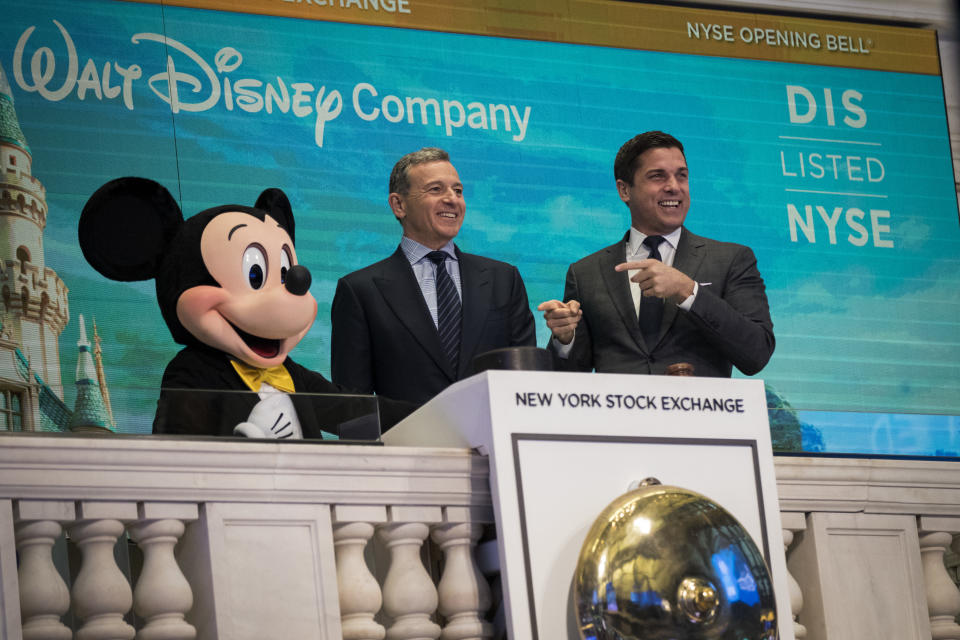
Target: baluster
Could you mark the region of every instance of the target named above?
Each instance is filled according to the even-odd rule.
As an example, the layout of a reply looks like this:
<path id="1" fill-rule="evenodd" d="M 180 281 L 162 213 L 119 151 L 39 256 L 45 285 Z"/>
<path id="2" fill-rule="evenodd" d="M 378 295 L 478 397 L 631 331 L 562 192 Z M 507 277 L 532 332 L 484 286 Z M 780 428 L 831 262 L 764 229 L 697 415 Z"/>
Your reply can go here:
<path id="1" fill-rule="evenodd" d="M 437 591 L 421 560 L 420 549 L 429 532 L 428 525 L 421 523 L 391 523 L 381 527 L 378 532 L 390 552 L 390 564 L 383 588 L 384 611 L 393 620 L 386 633 L 387 640 L 436 640 L 440 635 L 442 629 L 429 618 L 438 605 Z"/>
<path id="2" fill-rule="evenodd" d="M 380 609 L 383 601 L 379 585 L 367 566 L 364 556 L 364 550 L 374 531 L 374 525 L 364 522 L 352 522 L 334 526 L 334 539 L 339 597 L 343 640 L 382 640 L 386 633 L 385 628 L 374 620 L 374 616 Z"/>
<path id="3" fill-rule="evenodd" d="M 944 555 L 952 540 L 952 533 L 940 531 L 929 532 L 922 530 L 919 540 L 925 584 L 925 588 L 933 640 L 960 640 L 960 626 L 953 620 L 960 611 L 960 593 L 947 572 L 944 563 Z M 926 518 L 920 518 L 922 524 Z"/>
<path id="4" fill-rule="evenodd" d="M 106 518 L 102 519 L 84 519 L 72 525 L 69 530 L 70 535 L 82 552 L 81 569 L 73 585 L 72 596 L 76 615 L 83 620 L 83 625 L 76 634 L 76 640 L 131 640 L 135 634 L 134 629 L 123 620 L 123 615 L 130 610 L 133 601 L 131 588 L 115 561 L 113 552 L 118 536 L 124 532 L 124 525 L 117 519 Z M 81 504 L 81 517 L 91 516 L 95 513 L 82 513 L 85 505 Z M 94 508 L 86 511 L 96 512 L 101 510 Z"/>
<path id="5" fill-rule="evenodd" d="M 797 640 L 806 638 L 807 632 L 806 627 L 798 622 L 799 615 L 803 608 L 803 598 L 802 591 L 799 584 L 788 569 L 787 574 L 790 598 L 791 612 L 793 619 L 794 635 Z M 782 530 L 785 555 L 794 539 L 794 532 L 788 529 Z"/>
<path id="6" fill-rule="evenodd" d="M 150 516 L 170 515 L 192 520 L 197 518 L 198 508 L 191 504 L 181 505 L 147 504 L 139 505 L 140 519 L 128 527 L 132 539 L 138 544 L 144 555 L 143 567 L 134 591 L 134 611 L 146 622 L 137 634 L 137 640 L 193 640 L 196 636 L 196 629 L 185 621 L 185 616 L 192 606 L 193 598 L 190 586 L 176 561 L 174 549 L 186 526 L 180 519 L 171 517 L 155 519 Z"/>
<path id="7" fill-rule="evenodd" d="M 21 554 L 18 572 L 23 639 L 28 640 L 70 640 L 73 632 L 59 620 L 69 610 L 70 596 L 66 585 L 53 564 L 51 552 L 53 546 L 62 533 L 62 526 L 54 520 L 38 520 L 34 521 L 18 521 L 15 525 L 16 550 Z"/>
<path id="8" fill-rule="evenodd" d="M 441 636 L 443 640 L 477 640 L 493 637 L 493 626 L 483 618 L 492 603 L 489 587 L 479 571 L 474 554 L 474 549 L 482 533 L 482 526 L 474 523 L 456 523 L 436 526 L 432 532 L 433 539 L 444 552 L 445 562 L 443 574 L 438 587 L 439 603 L 439 612 L 448 622 L 443 628 Z"/>
<path id="9" fill-rule="evenodd" d="M 948 573 L 951 579 L 960 590 L 960 535 L 952 531 L 952 540 L 950 548 L 951 553 L 947 562 Z"/>
<path id="10" fill-rule="evenodd" d="M 801 587 L 788 568 L 787 573 L 791 610 L 795 639 L 801 640 L 807 637 L 807 628 L 798 621 L 799 616 L 803 609 L 804 602 Z M 807 527 L 804 513 L 790 512 L 781 512 L 781 520 L 784 550 L 784 555 L 788 556 L 788 550 L 794 539 L 795 532 L 802 531 Z"/>

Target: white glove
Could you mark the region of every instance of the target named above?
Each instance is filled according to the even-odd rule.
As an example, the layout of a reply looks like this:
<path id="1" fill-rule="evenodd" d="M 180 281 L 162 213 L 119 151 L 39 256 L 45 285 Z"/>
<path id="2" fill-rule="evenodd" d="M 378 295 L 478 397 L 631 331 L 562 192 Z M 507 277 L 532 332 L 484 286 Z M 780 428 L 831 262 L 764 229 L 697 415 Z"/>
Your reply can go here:
<path id="1" fill-rule="evenodd" d="M 240 423 L 234 427 L 234 434 L 252 438 L 279 439 L 302 439 L 302 431 L 290 397 L 285 392 L 270 393 L 256 404 L 245 422 Z"/>
<path id="2" fill-rule="evenodd" d="M 259 426 L 250 422 L 241 422 L 234 427 L 233 434 L 239 436 L 243 436 L 249 438 L 259 438 L 264 439 L 277 437 L 272 434 L 269 435 L 262 430 Z"/>

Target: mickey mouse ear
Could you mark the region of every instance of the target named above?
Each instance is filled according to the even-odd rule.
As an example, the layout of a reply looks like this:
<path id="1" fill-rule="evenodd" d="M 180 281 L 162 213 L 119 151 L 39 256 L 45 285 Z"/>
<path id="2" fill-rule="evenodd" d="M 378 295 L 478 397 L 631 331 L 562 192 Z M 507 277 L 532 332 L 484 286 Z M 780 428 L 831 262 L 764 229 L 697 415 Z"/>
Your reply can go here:
<path id="1" fill-rule="evenodd" d="M 78 227 L 79 243 L 85 258 L 98 272 L 110 279 L 122 281 L 134 281 L 154 278 L 170 243 L 183 220 L 180 208 L 167 189 L 155 181 L 134 177 L 126 177 L 113 180 L 100 187 L 88 200 L 81 214 Z"/>
<path id="2" fill-rule="evenodd" d="M 295 228 L 294 219 L 291 206 L 288 198 L 284 192 L 278 188 L 268 188 L 261 193 L 254 206 L 256 208 L 266 212 L 278 222 L 288 233 L 291 239 L 295 244 Z"/>

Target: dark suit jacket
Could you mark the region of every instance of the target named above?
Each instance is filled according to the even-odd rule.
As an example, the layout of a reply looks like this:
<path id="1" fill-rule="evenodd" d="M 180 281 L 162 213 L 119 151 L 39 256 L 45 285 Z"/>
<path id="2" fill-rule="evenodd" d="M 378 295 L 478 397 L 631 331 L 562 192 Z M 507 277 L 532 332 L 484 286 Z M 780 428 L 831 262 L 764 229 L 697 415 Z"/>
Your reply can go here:
<path id="1" fill-rule="evenodd" d="M 627 272 L 615 272 L 614 265 L 625 261 L 625 239 L 570 265 L 563 299 L 580 301 L 583 314 L 569 359 L 559 365 L 573 370 L 621 373 L 663 374 L 669 365 L 680 362 L 691 363 L 697 376 L 730 377 L 733 365 L 746 375 L 753 375 L 764 367 L 773 353 L 775 343 L 764 283 L 756 266 L 756 259 L 751 249 L 741 245 L 716 241 L 693 234 L 683 228 L 672 266 L 701 284 L 691 311 L 684 311 L 670 302 L 666 302 L 658 342 L 654 345 L 646 345 L 640 331 L 631 293 Z"/>
<path id="2" fill-rule="evenodd" d="M 332 307 L 332 338 L 331 371 L 334 382 L 362 393 L 375 393 L 420 404 L 426 402 L 453 382 L 470 375 L 473 357 L 493 349 L 514 346 L 536 346 L 535 326 L 524 285 L 517 269 L 509 264 L 457 251 L 461 278 L 463 323 L 458 371 L 454 371 L 444 353 L 434 324 L 414 273 L 404 253 L 399 249 L 388 258 L 339 279 Z"/>
<path id="3" fill-rule="evenodd" d="M 164 373 L 153 428 L 153 434 L 207 435 L 232 436 L 234 425 L 246 420 L 260 398 L 249 389 L 230 364 L 230 355 L 202 345 L 192 345 L 181 350 L 168 365 Z M 338 435 L 340 424 L 359 417 L 370 409 L 369 403 L 346 397 L 314 397 L 300 394 L 341 394 L 345 391 L 318 373 L 302 367 L 288 357 L 283 364 L 291 376 L 296 392 L 292 399 L 305 439 L 321 439 L 321 429 Z M 416 407 L 379 397 L 378 406 L 381 427 L 384 431 L 410 413 Z"/>

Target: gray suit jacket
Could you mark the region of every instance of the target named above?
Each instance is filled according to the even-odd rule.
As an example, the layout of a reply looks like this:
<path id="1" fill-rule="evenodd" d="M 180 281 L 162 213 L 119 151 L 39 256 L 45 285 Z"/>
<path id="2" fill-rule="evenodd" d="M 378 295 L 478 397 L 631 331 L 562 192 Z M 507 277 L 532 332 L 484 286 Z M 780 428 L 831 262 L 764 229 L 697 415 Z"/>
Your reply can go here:
<path id="1" fill-rule="evenodd" d="M 536 346 L 535 325 L 522 279 L 515 266 L 457 250 L 462 288 L 462 327 L 459 366 L 455 372 L 444 353 L 434 324 L 413 271 L 400 248 L 388 258 L 343 277 L 338 282 L 332 308 L 331 371 L 334 382 L 363 393 L 374 393 L 419 404 L 427 401 L 453 382 L 469 376 L 474 357 L 489 350 L 513 346 Z"/>
<path id="2" fill-rule="evenodd" d="M 764 284 L 751 249 L 742 245 L 716 241 L 693 234 L 684 228 L 679 241 L 673 266 L 701 284 L 691 311 L 684 311 L 670 302 L 666 302 L 658 342 L 654 345 L 646 345 L 640 331 L 629 287 L 638 285 L 629 282 L 627 272 L 615 272 L 614 266 L 624 261 L 626 238 L 571 265 L 567 274 L 564 299 L 580 301 L 583 314 L 569 358 L 560 365 L 571 370 L 623 373 L 663 374 L 669 365 L 680 362 L 692 363 L 696 376 L 730 377 L 733 365 L 746 375 L 753 375 L 764 367 L 774 351 L 775 342 Z"/>

